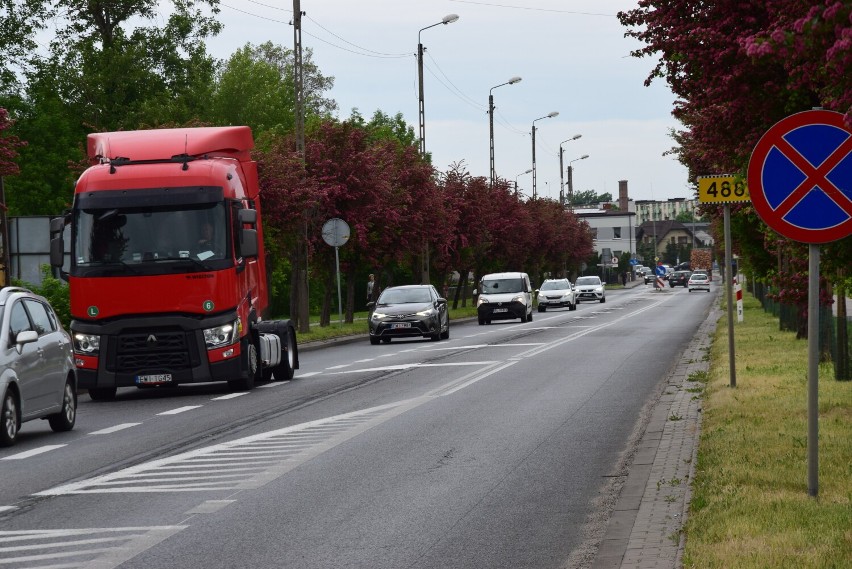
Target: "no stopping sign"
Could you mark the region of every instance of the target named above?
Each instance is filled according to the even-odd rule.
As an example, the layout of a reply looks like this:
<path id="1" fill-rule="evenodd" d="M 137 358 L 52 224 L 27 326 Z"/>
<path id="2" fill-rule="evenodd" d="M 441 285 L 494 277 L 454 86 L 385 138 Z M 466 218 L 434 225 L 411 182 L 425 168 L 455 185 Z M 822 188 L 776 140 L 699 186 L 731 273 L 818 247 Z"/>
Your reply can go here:
<path id="1" fill-rule="evenodd" d="M 754 208 L 763 221 L 780 234 L 796 241 L 808 243 L 826 243 L 846 237 L 852 232 L 852 132 L 843 124 L 843 115 L 834 111 L 816 110 L 798 113 L 779 121 L 764 134 L 753 151 L 748 168 L 748 183 Z"/>

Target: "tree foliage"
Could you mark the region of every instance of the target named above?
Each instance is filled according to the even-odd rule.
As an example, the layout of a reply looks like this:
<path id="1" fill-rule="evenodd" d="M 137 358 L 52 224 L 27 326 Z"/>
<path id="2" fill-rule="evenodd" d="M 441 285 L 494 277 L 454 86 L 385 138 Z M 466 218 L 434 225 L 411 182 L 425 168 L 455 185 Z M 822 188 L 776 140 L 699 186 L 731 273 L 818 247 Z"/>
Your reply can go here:
<path id="1" fill-rule="evenodd" d="M 690 177 L 728 173 L 745 174 L 754 145 L 771 126 L 789 114 L 820 107 L 844 113 L 846 124 L 852 128 L 852 2 L 833 0 L 775 0 L 768 2 L 742 2 L 735 0 L 708 2 L 687 2 L 680 0 L 640 0 L 637 8 L 619 14 L 620 21 L 628 28 L 626 33 L 645 44 L 633 54 L 638 57 L 659 57 L 645 83 L 664 78 L 677 97 L 673 113 L 685 127 L 674 135 L 680 160 L 689 170 Z M 749 205 L 732 207 L 732 246 L 757 277 L 773 283 L 780 299 L 801 305 L 806 267 L 796 263 L 802 256 L 798 244 L 786 243 L 760 220 Z M 824 247 L 823 257 L 829 278 L 835 278 L 834 268 L 849 267 L 852 236 Z M 705 205 L 701 211 L 711 216 L 718 243 L 724 242 L 718 230 L 721 208 Z"/>

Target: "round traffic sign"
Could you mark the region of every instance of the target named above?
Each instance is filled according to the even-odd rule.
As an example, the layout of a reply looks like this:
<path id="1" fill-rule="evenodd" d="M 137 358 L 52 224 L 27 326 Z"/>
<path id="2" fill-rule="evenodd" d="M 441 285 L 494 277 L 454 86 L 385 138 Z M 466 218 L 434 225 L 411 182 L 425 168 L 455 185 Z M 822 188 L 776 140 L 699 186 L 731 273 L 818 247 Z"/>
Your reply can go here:
<path id="1" fill-rule="evenodd" d="M 338 247 L 344 245 L 348 240 L 350 236 L 350 229 L 347 223 L 343 220 L 339 218 L 332 218 L 325 222 L 322 228 L 322 238 L 329 246 Z"/>
<path id="2" fill-rule="evenodd" d="M 763 221 L 778 233 L 793 240 L 808 243 L 826 243 L 846 237 L 852 232 L 852 132 L 844 124 L 842 114 L 832 111 L 814 110 L 794 114 L 778 122 L 766 132 L 757 144 L 751 156 L 748 168 L 748 183 L 754 208 Z"/>

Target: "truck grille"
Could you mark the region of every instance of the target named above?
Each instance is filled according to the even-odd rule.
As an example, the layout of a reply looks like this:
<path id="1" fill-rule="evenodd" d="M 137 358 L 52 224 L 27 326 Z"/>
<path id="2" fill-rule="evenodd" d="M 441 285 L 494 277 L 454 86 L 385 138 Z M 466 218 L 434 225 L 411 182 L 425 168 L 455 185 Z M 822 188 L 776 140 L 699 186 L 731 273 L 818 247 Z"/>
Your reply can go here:
<path id="1" fill-rule="evenodd" d="M 196 346 L 192 340 L 192 333 L 181 330 L 146 330 L 144 331 L 129 331 L 118 335 L 110 345 L 110 352 L 107 365 L 110 370 L 119 373 L 138 373 L 143 370 L 152 370 L 171 371 L 190 368 L 197 365 L 199 360 Z"/>

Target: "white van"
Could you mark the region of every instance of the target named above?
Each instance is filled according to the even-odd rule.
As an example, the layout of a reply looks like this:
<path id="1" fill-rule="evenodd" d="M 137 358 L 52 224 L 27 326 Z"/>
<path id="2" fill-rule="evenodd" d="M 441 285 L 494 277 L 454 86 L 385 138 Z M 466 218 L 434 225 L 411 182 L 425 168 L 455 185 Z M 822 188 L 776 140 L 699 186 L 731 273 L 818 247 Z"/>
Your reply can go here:
<path id="1" fill-rule="evenodd" d="M 518 318 L 523 322 L 533 321 L 532 303 L 532 289 L 528 274 L 520 272 L 505 272 L 489 274 L 483 276 L 476 290 L 478 319 L 479 325 L 490 324 L 493 319 L 511 319 Z"/>

